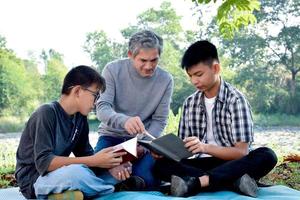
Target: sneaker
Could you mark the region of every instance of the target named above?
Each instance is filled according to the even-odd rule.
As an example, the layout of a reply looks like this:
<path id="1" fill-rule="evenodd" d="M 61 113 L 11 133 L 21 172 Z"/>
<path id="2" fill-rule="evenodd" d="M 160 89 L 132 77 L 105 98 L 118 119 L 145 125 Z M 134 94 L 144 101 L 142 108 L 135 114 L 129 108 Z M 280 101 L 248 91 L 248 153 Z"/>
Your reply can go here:
<path id="1" fill-rule="evenodd" d="M 69 190 L 65 191 L 61 193 L 56 193 L 48 195 L 48 199 L 51 200 L 83 200 L 84 198 L 83 193 L 81 191 L 77 190 Z"/>
<path id="2" fill-rule="evenodd" d="M 141 177 L 137 176 L 131 176 L 131 177 L 115 185 L 115 192 L 122 191 L 139 191 L 145 189 L 146 185 L 144 180 Z"/>
<path id="3" fill-rule="evenodd" d="M 159 185 L 158 190 L 159 191 L 164 194 L 169 195 L 170 194 L 171 184 L 170 182 L 163 182 Z"/>
<path id="4" fill-rule="evenodd" d="M 173 175 L 172 174 L 171 181 L 171 194 L 172 196 L 181 197 L 185 197 L 197 194 L 199 191 L 201 187 L 201 185 L 199 179 L 196 177 L 181 177 Z"/>
<path id="5" fill-rule="evenodd" d="M 256 182 L 256 181 L 247 174 L 244 174 L 244 175 L 237 180 L 236 180 L 234 184 L 234 188 L 240 193 L 251 197 L 257 197 L 257 193 L 258 189 Z"/>

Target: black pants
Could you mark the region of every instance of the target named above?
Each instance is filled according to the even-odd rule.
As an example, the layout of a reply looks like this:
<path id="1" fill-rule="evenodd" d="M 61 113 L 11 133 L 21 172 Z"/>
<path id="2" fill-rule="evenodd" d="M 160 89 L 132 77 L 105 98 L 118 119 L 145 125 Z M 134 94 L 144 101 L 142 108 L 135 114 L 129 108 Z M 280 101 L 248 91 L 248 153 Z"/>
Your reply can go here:
<path id="1" fill-rule="evenodd" d="M 277 162 L 277 157 L 275 153 L 270 149 L 266 147 L 262 147 L 252 151 L 247 155 L 240 159 L 228 161 L 219 159 L 214 157 L 201 158 L 189 159 L 182 160 L 180 163 L 164 158 L 156 161 L 154 168 L 154 175 L 164 181 L 170 182 L 171 177 L 172 175 L 183 176 L 188 176 L 199 177 L 205 175 L 209 175 L 209 185 L 208 190 L 214 190 L 229 189 L 233 187 L 233 182 L 246 173 L 257 181 L 268 173 L 273 169 Z"/>

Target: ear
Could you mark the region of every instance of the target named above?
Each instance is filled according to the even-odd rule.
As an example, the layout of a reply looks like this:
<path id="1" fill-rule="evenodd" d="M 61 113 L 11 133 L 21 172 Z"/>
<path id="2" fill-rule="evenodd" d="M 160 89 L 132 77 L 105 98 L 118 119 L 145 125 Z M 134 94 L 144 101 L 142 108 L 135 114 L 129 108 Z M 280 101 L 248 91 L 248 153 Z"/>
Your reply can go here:
<path id="1" fill-rule="evenodd" d="M 214 65 L 213 63 L 213 70 L 215 74 L 219 74 L 221 69 L 221 67 L 219 63 L 215 63 Z"/>
<path id="2" fill-rule="evenodd" d="M 131 51 L 127 51 L 129 52 L 127 53 L 129 58 L 133 58 L 133 55 Z"/>
<path id="3" fill-rule="evenodd" d="M 78 85 L 79 86 L 75 86 L 74 89 L 73 87 L 71 93 L 75 95 L 77 98 L 79 95 L 81 87 Z"/>

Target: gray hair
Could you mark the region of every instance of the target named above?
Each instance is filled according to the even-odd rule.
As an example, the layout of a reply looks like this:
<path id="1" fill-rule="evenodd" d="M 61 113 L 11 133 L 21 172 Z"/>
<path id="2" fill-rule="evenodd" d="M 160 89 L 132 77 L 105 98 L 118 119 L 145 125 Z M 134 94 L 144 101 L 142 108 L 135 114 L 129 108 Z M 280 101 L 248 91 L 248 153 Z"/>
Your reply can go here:
<path id="1" fill-rule="evenodd" d="M 136 33 L 132 36 L 131 37 L 129 41 L 129 50 L 132 54 L 134 58 L 137 55 L 141 49 L 150 49 L 154 48 L 158 49 L 160 55 L 163 49 L 163 39 L 159 36 L 153 32 L 149 30 L 144 30 Z"/>

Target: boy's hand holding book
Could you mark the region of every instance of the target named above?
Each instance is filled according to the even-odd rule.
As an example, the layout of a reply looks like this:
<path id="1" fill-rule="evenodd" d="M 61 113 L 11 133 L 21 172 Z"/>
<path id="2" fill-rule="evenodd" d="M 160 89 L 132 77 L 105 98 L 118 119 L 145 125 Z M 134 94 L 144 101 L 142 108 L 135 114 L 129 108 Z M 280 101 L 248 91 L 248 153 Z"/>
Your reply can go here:
<path id="1" fill-rule="evenodd" d="M 126 162 L 135 160 L 137 157 L 137 138 L 135 137 L 131 139 L 117 145 L 112 147 L 114 152 L 126 152 L 126 154 L 122 156 L 122 160 L 121 163 L 125 163 Z"/>
<path id="2" fill-rule="evenodd" d="M 191 152 L 195 154 L 200 153 L 206 153 L 207 144 L 204 143 L 200 141 L 198 137 L 192 136 L 193 137 L 188 137 L 183 140 L 184 144 L 185 142 L 185 147 Z"/>
<path id="3" fill-rule="evenodd" d="M 111 168 L 120 165 L 122 161 L 122 156 L 124 156 L 128 153 L 124 152 L 117 152 L 112 148 L 114 147 L 110 147 L 103 149 L 95 154 L 93 156 L 92 162 L 90 166 L 92 167 L 109 168 Z"/>

